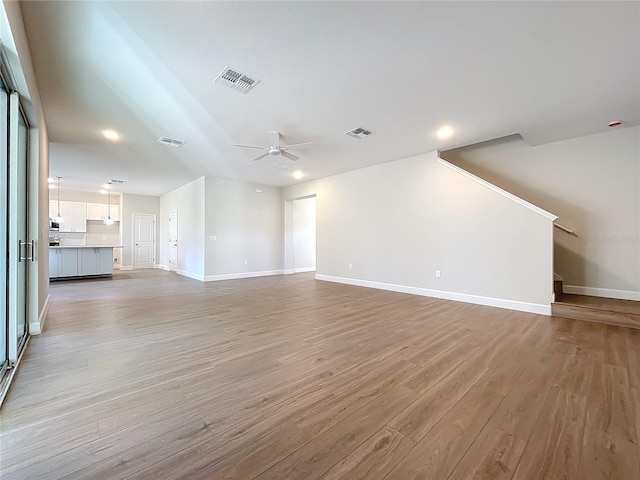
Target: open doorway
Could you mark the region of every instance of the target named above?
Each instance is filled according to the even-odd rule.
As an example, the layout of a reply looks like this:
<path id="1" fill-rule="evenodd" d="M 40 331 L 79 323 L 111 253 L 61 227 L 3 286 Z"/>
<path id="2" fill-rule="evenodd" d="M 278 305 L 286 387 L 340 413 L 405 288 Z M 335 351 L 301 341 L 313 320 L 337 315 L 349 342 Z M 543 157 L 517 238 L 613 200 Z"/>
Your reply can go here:
<path id="1" fill-rule="evenodd" d="M 178 214 L 177 210 L 169 211 L 169 246 L 169 254 L 168 258 L 169 268 L 170 271 L 177 271 L 178 251 Z"/>
<path id="2" fill-rule="evenodd" d="M 292 200 L 292 239 L 293 273 L 316 271 L 316 196 Z"/>

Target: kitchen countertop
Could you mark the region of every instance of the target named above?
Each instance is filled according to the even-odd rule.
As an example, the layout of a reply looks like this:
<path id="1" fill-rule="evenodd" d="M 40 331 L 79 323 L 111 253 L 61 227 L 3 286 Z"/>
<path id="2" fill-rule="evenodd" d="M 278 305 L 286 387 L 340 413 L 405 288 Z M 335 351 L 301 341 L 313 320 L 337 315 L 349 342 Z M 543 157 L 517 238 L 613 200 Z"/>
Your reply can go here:
<path id="1" fill-rule="evenodd" d="M 65 245 L 51 246 L 50 244 L 50 248 L 70 249 L 73 248 L 77 249 L 86 248 L 123 248 L 123 246 L 121 245 Z"/>

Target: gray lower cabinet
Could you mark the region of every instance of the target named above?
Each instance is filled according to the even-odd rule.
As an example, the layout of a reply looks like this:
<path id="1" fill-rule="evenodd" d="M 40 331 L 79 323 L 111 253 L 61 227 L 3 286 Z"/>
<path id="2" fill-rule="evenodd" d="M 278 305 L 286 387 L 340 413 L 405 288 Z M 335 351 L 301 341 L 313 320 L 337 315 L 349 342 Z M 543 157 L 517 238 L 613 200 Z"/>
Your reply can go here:
<path id="1" fill-rule="evenodd" d="M 77 249 L 69 249 L 51 248 L 49 254 L 50 274 L 50 278 L 66 277 L 78 275 Z"/>
<path id="2" fill-rule="evenodd" d="M 99 275 L 112 275 L 113 271 L 113 248 L 109 247 L 56 248 L 52 247 L 49 252 L 50 278 L 58 278 L 84 276 Z"/>
<path id="3" fill-rule="evenodd" d="M 104 248 L 83 248 L 77 250 L 78 254 L 78 275 L 97 275 L 112 274 L 113 266 L 112 249 Z"/>

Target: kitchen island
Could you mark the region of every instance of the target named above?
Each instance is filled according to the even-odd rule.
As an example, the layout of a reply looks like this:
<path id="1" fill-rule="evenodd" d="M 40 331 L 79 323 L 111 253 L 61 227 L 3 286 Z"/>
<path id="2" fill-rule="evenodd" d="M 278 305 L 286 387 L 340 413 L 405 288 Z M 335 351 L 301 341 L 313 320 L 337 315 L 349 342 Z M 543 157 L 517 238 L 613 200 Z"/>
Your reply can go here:
<path id="1" fill-rule="evenodd" d="M 69 279 L 81 277 L 106 276 L 111 276 L 113 273 L 113 248 L 122 248 L 122 245 L 75 245 L 71 246 L 50 246 L 49 257 L 49 279 Z"/>

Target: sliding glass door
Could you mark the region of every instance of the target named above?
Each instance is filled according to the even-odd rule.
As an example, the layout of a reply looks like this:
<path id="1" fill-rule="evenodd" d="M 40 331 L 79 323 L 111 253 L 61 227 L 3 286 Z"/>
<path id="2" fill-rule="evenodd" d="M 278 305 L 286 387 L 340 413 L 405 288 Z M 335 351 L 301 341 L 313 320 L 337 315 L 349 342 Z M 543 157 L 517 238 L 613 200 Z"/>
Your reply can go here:
<path id="1" fill-rule="evenodd" d="M 8 242 L 8 183 L 9 177 L 7 147 L 8 119 L 8 96 L 4 86 L 0 82 L 0 220 L 0 320 L 0 380 L 5 373 L 8 366 L 8 276 L 7 260 Z"/>
<path id="2" fill-rule="evenodd" d="M 3 214 L 0 229 L 0 240 L 5 253 L 0 261 L 0 271 L 2 275 L 2 291 L 0 307 L 3 313 L 0 328 L 0 360 L 2 364 L 2 374 L 6 374 L 17 361 L 28 336 L 29 263 L 33 261 L 35 242 L 29 239 L 29 171 L 28 126 L 24 116 L 21 112 L 18 93 L 9 94 L 1 87 L 0 92 L 0 149 L 2 184 L 0 206 Z"/>
<path id="3" fill-rule="evenodd" d="M 28 128 L 19 104 L 19 94 L 15 92 L 9 96 L 9 231 L 9 304 L 8 341 L 8 354 L 9 366 L 16 362 L 19 354 L 26 341 L 28 304 L 27 297 L 29 277 L 29 262 L 33 261 L 34 243 L 28 236 L 28 154 L 27 150 L 28 138 Z"/>

